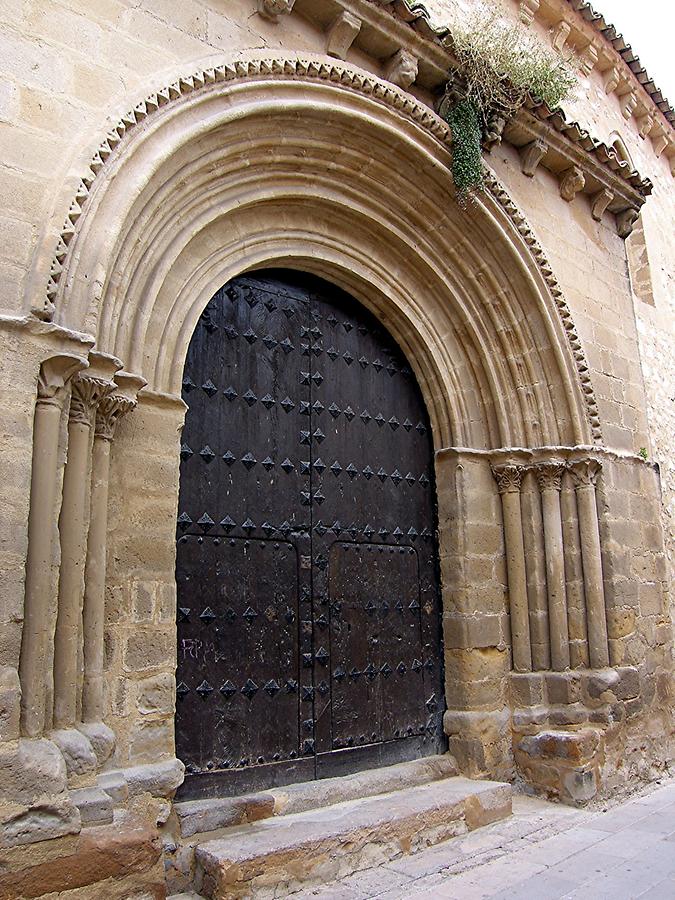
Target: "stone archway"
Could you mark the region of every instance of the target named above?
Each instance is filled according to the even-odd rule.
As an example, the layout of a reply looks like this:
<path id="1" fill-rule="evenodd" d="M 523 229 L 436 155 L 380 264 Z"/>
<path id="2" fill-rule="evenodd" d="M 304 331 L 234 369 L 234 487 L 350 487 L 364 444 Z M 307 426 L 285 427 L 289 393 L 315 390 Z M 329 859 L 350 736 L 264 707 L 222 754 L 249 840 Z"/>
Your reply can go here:
<path id="1" fill-rule="evenodd" d="M 524 672 L 551 664 L 548 604 L 561 622 L 565 603 L 559 563 L 549 597 L 533 592 L 543 615 L 528 618 L 525 552 L 550 565 L 561 553 L 559 493 L 568 461 L 584 456 L 598 435 L 597 415 L 583 355 L 562 296 L 524 220 L 494 179 L 488 178 L 489 190 L 466 212 L 454 205 L 450 163 L 451 138 L 446 125 L 410 96 L 365 73 L 324 59 L 253 60 L 223 66 L 183 79 L 139 105 L 97 152 L 59 239 L 43 311 L 63 327 L 96 335 L 90 370 L 76 381 L 89 411 L 105 396 L 121 397 L 110 378 L 123 366 L 143 388 L 134 414 L 121 420 L 113 445 L 110 505 L 91 514 L 107 517 L 108 567 L 91 598 L 94 639 L 84 651 L 99 674 L 102 668 L 104 590 L 110 681 L 105 719 L 113 724 L 120 766 L 173 757 L 172 700 L 153 709 L 150 697 L 171 692 L 175 665 L 174 531 L 178 491 L 178 439 L 185 411 L 179 393 L 185 355 L 197 321 L 216 289 L 237 275 L 272 266 L 293 268 L 326 278 L 355 297 L 387 328 L 411 362 L 429 412 L 436 454 L 448 705 L 462 711 L 483 710 L 473 733 L 470 719 L 446 717 L 446 728 L 472 771 L 472 753 L 481 771 L 508 774 L 511 764 L 506 692 L 512 655 Z M 519 515 L 538 489 L 546 496 L 547 538 L 529 538 Z M 504 518 L 491 465 L 506 466 L 512 478 L 504 492 Z M 585 491 L 584 526 L 598 536 L 597 512 Z M 39 668 L 25 671 L 25 709 L 31 704 Z M 595 567 L 588 594 L 596 612 L 604 607 Z M 528 493 L 516 510 L 512 500 L 527 469 Z M 40 613 L 39 590 L 27 602 L 29 617 Z M 81 546 L 85 519 L 76 514 L 72 523 Z M 82 439 L 81 471 L 73 474 L 84 479 L 88 459 Z M 562 633 L 555 647 L 564 663 L 566 638 Z M 68 378 L 66 360 L 54 377 Z M 97 547 L 99 569 L 107 548 Z M 598 540 L 590 547 L 599 566 Z"/>

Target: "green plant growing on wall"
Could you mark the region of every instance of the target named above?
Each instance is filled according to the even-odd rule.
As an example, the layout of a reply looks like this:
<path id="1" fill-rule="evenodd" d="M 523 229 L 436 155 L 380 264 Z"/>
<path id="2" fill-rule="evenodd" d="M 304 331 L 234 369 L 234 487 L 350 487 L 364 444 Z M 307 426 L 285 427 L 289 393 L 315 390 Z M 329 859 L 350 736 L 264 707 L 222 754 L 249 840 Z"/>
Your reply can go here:
<path id="1" fill-rule="evenodd" d="M 528 94 L 554 108 L 570 95 L 576 82 L 576 74 L 569 60 L 551 51 L 521 25 L 509 22 L 494 6 L 465 14 L 458 12 L 444 41 L 460 66 L 449 83 L 440 111 L 451 127 L 453 135 L 453 174 L 459 198 L 464 200 L 473 191 L 482 187 L 481 145 L 498 140 L 504 124 L 523 104 Z"/>

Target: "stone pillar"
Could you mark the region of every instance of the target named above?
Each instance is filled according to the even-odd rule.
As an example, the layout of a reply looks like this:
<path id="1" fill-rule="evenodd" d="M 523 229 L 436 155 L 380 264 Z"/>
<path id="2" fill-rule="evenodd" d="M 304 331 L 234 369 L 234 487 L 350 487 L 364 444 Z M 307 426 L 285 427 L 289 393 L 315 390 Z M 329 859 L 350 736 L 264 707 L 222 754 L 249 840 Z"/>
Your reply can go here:
<path id="1" fill-rule="evenodd" d="M 533 470 L 525 472 L 521 487 L 521 504 L 525 553 L 527 564 L 526 574 L 528 595 L 530 634 L 533 667 L 535 671 L 548 670 L 551 664 L 547 589 L 543 524 L 540 494 Z"/>
<path id="2" fill-rule="evenodd" d="M 576 490 L 586 606 L 589 655 L 591 668 L 603 668 L 609 666 L 609 659 L 607 625 L 597 504 L 595 486 L 600 469 L 600 464 L 595 458 L 572 462 L 570 469 Z"/>
<path id="3" fill-rule="evenodd" d="M 68 429 L 68 452 L 64 474 L 62 503 L 59 521 L 59 532 L 61 544 L 61 561 L 58 596 L 58 606 L 54 650 L 54 728 L 65 729 L 74 726 L 77 720 L 78 679 L 78 663 L 81 633 L 81 622 L 87 535 L 87 486 L 90 464 L 90 433 L 96 405 L 115 388 L 113 383 L 104 378 L 87 375 L 78 377 L 73 383 Z"/>
<path id="4" fill-rule="evenodd" d="M 492 467 L 501 497 L 506 553 L 512 648 L 513 668 L 519 672 L 532 671 L 532 659 L 529 626 L 529 617 L 525 557 L 520 500 L 521 483 L 524 469 L 520 466 L 510 465 Z"/>
<path id="5" fill-rule="evenodd" d="M 38 395 L 34 420 L 33 448 L 24 609 L 24 619 L 19 669 L 22 693 L 21 708 L 22 732 L 29 737 L 35 737 L 43 733 L 45 722 L 45 662 L 49 625 L 49 600 L 51 580 L 53 524 L 55 516 L 59 433 L 63 404 L 67 394 L 67 384 L 74 374 L 87 366 L 86 361 L 78 356 L 65 354 L 53 357 L 42 363 L 38 384 Z"/>
<path id="6" fill-rule="evenodd" d="M 535 469 L 541 494 L 543 518 L 549 616 L 551 658 L 552 668 L 558 672 L 570 667 L 569 637 L 563 543 L 560 497 L 564 467 L 560 462 L 539 464 Z"/>
<path id="7" fill-rule="evenodd" d="M 87 732 L 86 723 L 100 723 L 103 719 L 103 676 L 104 642 L 105 586 L 107 544 L 110 449 L 118 419 L 135 407 L 137 393 L 146 383 L 144 379 L 120 372 L 115 378 L 118 390 L 102 399 L 97 409 L 92 459 L 90 518 L 85 574 L 85 589 L 83 615 L 84 671 L 82 706 L 82 718 Z"/>

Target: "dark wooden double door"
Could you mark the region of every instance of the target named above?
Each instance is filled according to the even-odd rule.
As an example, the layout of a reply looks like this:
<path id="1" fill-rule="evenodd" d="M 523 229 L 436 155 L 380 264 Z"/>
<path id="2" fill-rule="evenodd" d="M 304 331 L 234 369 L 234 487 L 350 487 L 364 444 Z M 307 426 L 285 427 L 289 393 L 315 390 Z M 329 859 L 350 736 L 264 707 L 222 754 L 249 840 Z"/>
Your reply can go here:
<path id="1" fill-rule="evenodd" d="M 350 297 L 325 282 L 297 273 L 271 270 L 230 281 L 208 304 L 191 339 L 184 373 L 183 398 L 189 407 L 182 439 L 177 558 L 178 611 L 177 752 L 188 768 L 183 797 L 219 795 L 336 774 L 440 752 L 442 745 L 443 684 L 431 434 L 420 390 L 407 362 L 379 322 Z"/>

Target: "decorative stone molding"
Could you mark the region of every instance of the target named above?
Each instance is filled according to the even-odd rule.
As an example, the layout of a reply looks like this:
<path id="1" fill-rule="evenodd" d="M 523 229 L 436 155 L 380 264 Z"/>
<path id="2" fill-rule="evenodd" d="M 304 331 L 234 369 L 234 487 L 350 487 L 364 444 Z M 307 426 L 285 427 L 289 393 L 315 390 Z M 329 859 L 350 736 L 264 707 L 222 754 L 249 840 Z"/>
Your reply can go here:
<path id="1" fill-rule="evenodd" d="M 579 167 L 573 166 L 561 174 L 559 184 L 560 195 L 565 201 L 570 202 L 573 200 L 577 193 L 584 189 L 585 183 L 585 178 L 583 173 Z"/>
<path id="2" fill-rule="evenodd" d="M 608 189 L 604 188 L 591 197 L 591 213 L 594 220 L 601 221 L 603 215 L 613 198 L 612 192 Z"/>
<path id="3" fill-rule="evenodd" d="M 357 37 L 362 25 L 361 21 L 358 17 L 347 11 L 343 11 L 332 23 L 327 32 L 327 38 L 326 51 L 329 56 L 344 60 L 353 42 Z"/>
<path id="4" fill-rule="evenodd" d="M 278 23 L 282 15 L 290 14 L 296 1 L 294 0 L 258 0 L 258 13 L 264 18 L 276 23 Z"/>
<path id="5" fill-rule="evenodd" d="M 413 54 L 402 48 L 393 55 L 385 66 L 383 75 L 386 80 L 391 82 L 406 91 L 416 80 L 418 73 L 418 60 Z"/>
<path id="6" fill-rule="evenodd" d="M 520 0 L 519 9 L 519 15 L 522 22 L 527 26 L 531 25 L 540 6 L 540 0 Z"/>
<path id="7" fill-rule="evenodd" d="M 521 171 L 528 177 L 533 177 L 537 168 L 547 149 L 547 144 L 542 139 L 536 139 L 519 150 L 521 162 Z"/>
<path id="8" fill-rule="evenodd" d="M 542 272 L 554 299 L 567 334 L 568 340 L 574 356 L 580 381 L 585 398 L 587 411 L 594 441 L 602 443 L 602 433 L 599 412 L 588 365 L 572 316 L 561 289 L 544 252 L 536 239 L 525 218 L 498 180 L 490 173 L 486 171 L 484 178 L 486 186 L 505 210 L 528 245 Z"/>
<path id="9" fill-rule="evenodd" d="M 425 130 L 446 147 L 451 148 L 452 139 L 449 127 L 423 103 L 392 85 L 358 71 L 353 71 L 339 64 L 300 59 L 264 58 L 224 64 L 181 78 L 149 97 L 121 119 L 98 148 L 80 185 L 59 240 L 51 269 L 44 312 L 45 317 L 50 317 L 62 291 L 61 278 L 69 263 L 71 245 L 94 182 L 127 134 L 166 105 L 180 100 L 182 96 L 208 90 L 217 83 L 266 78 L 317 80 L 366 95 L 387 106 Z M 587 364 L 565 300 L 546 257 L 522 214 L 511 200 L 505 189 L 486 168 L 485 184 L 488 191 L 510 217 L 533 256 L 554 299 L 576 363 L 594 440 L 601 440 L 600 423 Z"/>

